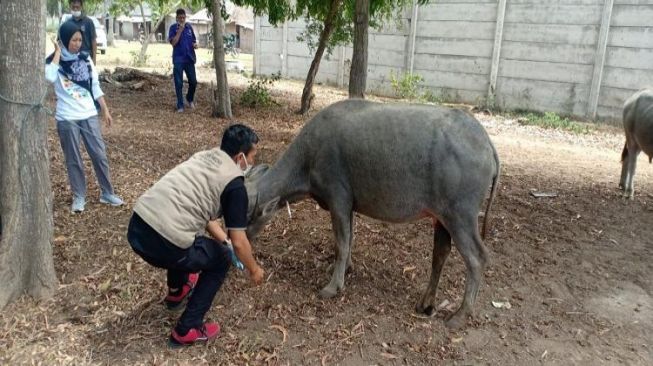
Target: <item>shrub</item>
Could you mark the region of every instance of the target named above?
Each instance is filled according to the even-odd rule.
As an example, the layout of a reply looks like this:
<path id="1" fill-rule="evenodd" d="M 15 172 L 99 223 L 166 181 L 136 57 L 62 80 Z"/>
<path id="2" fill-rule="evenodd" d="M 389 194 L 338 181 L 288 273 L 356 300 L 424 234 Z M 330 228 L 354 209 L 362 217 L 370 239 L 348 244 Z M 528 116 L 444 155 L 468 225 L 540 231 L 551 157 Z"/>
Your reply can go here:
<path id="1" fill-rule="evenodd" d="M 411 100 L 418 99 L 420 96 L 419 86 L 423 79 L 420 75 L 412 73 L 403 73 L 402 75 L 396 74 L 391 69 L 390 76 L 391 84 L 394 91 L 397 96 L 403 99 L 407 99 Z"/>
<path id="2" fill-rule="evenodd" d="M 240 104 L 244 106 L 253 107 L 265 107 L 276 104 L 270 94 L 270 88 L 274 83 L 280 79 L 280 73 L 276 73 L 268 77 L 264 76 L 259 78 L 250 80 L 247 87 L 240 97 Z"/>
<path id="3" fill-rule="evenodd" d="M 529 112 L 524 115 L 520 118 L 518 118 L 519 123 L 526 125 L 535 125 L 544 128 L 565 130 L 580 134 L 590 133 L 591 129 L 589 126 L 576 121 L 570 120 L 567 118 L 561 117 L 557 114 L 553 112 L 545 112 L 544 114 Z"/>
<path id="4" fill-rule="evenodd" d="M 143 60 L 140 59 L 140 51 L 130 51 L 130 54 L 132 58 L 131 61 L 131 65 L 135 67 L 143 67 L 147 66 L 149 57 L 146 53 L 146 56 L 145 54 Z"/>

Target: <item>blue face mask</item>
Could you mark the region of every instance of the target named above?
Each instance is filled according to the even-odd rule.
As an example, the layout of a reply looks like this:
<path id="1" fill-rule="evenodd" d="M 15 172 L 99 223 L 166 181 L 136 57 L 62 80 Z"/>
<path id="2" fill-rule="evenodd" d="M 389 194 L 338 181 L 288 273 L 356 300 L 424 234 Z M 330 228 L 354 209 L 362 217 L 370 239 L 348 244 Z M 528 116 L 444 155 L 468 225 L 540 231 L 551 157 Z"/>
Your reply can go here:
<path id="1" fill-rule="evenodd" d="M 60 39 L 59 41 L 58 41 L 61 52 L 61 60 L 66 61 L 73 61 L 78 59 L 79 57 L 79 53 L 72 53 L 65 47 L 61 41 Z"/>

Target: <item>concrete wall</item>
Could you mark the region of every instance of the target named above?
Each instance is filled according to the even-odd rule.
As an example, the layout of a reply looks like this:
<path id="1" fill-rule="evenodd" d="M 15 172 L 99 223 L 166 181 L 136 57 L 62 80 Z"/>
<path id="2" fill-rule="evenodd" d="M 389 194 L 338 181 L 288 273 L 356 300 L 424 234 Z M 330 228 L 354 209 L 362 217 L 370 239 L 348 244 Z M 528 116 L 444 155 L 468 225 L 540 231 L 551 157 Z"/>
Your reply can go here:
<path id="1" fill-rule="evenodd" d="M 241 25 L 240 30 L 240 47 L 241 53 L 245 53 L 249 54 L 253 53 L 254 47 L 254 32 L 252 29 L 243 27 Z"/>
<path id="2" fill-rule="evenodd" d="M 428 5 L 408 8 L 399 26 L 394 24 L 386 29 L 369 33 L 368 91 L 391 95 L 390 73 L 414 72 L 424 78 L 423 85 L 435 95 L 445 100 L 479 104 L 489 102 L 506 109 L 531 109 L 608 120 L 619 120 L 623 101 L 635 91 L 647 85 L 653 85 L 653 0 L 549 0 L 545 2 L 534 0 L 439 0 Z M 304 79 L 313 58 L 306 45 L 295 40 L 305 26 L 304 21 L 288 22 L 275 29 L 263 18 L 255 18 L 255 72 L 262 74 L 281 72 L 284 77 Z M 323 59 L 316 80 L 346 88 L 352 47 L 340 47 Z"/>

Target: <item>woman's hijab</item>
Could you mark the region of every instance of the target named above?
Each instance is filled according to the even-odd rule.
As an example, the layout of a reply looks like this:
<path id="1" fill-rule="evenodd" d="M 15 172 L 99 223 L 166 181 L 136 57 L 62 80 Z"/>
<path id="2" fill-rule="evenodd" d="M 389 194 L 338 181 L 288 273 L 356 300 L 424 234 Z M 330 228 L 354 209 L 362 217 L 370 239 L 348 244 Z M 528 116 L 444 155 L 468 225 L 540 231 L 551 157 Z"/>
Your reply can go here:
<path id="1" fill-rule="evenodd" d="M 89 62 L 89 54 L 86 52 L 71 53 L 67 48 L 74 34 L 82 31 L 74 22 L 68 21 L 62 24 L 58 32 L 59 46 L 61 50 L 61 54 L 59 64 L 59 72 L 68 79 L 74 83 L 82 87 L 92 93 L 91 86 L 91 70 Z M 54 56 L 54 53 L 46 58 L 46 64 L 51 63 Z"/>

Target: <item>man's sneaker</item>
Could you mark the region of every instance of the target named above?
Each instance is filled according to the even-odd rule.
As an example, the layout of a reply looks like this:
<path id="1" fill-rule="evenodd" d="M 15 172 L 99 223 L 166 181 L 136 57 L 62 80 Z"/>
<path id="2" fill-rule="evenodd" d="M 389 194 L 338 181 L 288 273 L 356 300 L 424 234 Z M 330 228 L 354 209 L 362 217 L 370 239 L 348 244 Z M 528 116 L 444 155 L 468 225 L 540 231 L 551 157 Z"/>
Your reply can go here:
<path id="1" fill-rule="evenodd" d="M 197 282 L 199 277 L 199 273 L 190 273 L 188 277 L 187 283 L 183 285 L 180 294 L 174 295 L 169 294 L 165 297 L 164 302 L 168 310 L 174 311 L 179 310 L 183 307 L 190 296 Z"/>
<path id="2" fill-rule="evenodd" d="M 187 104 L 190 109 L 195 109 L 196 106 L 194 102 L 188 102 L 188 104 Z"/>
<path id="3" fill-rule="evenodd" d="M 108 204 L 112 206 L 120 206 L 124 204 L 124 201 L 119 197 L 114 194 L 102 194 L 100 197 L 100 202 L 104 204 Z"/>
<path id="4" fill-rule="evenodd" d="M 176 329 L 172 330 L 168 343 L 169 348 L 178 348 L 192 345 L 199 342 L 206 342 L 219 336 L 220 332 L 220 325 L 217 323 L 208 322 L 203 324 L 200 328 L 191 328 L 186 335 L 182 336 L 177 333 Z"/>
<path id="5" fill-rule="evenodd" d="M 84 211 L 85 205 L 85 197 L 73 197 L 73 201 L 71 207 L 71 211 L 74 213 L 80 213 Z"/>
<path id="6" fill-rule="evenodd" d="M 184 108 L 179 108 L 175 111 L 178 113 L 183 113 L 184 112 Z"/>

